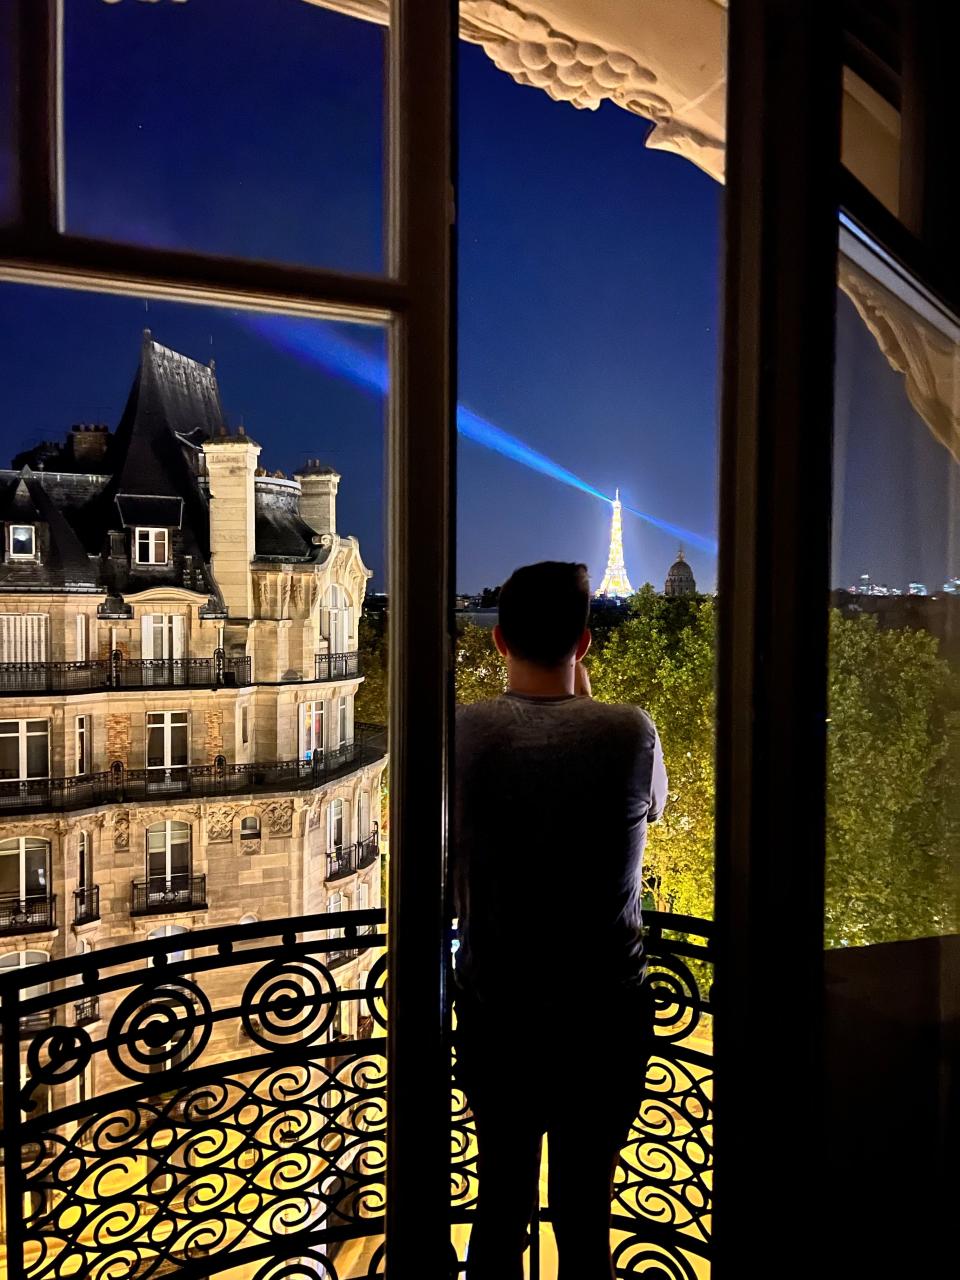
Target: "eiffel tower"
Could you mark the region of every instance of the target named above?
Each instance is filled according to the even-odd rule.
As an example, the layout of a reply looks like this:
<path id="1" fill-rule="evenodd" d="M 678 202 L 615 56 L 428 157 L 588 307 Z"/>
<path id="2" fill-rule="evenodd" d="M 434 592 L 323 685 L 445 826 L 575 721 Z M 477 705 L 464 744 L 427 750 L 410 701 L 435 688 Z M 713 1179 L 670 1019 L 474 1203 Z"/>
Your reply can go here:
<path id="1" fill-rule="evenodd" d="M 609 553 L 607 566 L 600 588 L 594 593 L 598 597 L 622 599 L 634 593 L 629 581 L 624 562 L 622 534 L 621 503 L 619 499 L 619 489 L 617 489 L 613 507 Z"/>

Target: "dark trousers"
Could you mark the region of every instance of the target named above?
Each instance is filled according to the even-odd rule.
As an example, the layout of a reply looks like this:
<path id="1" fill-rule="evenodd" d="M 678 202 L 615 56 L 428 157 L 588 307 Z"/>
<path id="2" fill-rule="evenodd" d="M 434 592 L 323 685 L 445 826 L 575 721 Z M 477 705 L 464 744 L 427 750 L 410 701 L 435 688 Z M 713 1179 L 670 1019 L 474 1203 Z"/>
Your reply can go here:
<path id="1" fill-rule="evenodd" d="M 610 1255 L 610 1210 L 612 1181 L 618 1154 L 639 1111 L 651 1041 L 652 1015 L 646 987 L 603 1009 L 594 1000 L 572 1001 L 552 1012 L 534 1002 L 522 1017 L 484 1006 L 464 992 L 457 997 L 457 1076 L 475 1118 L 478 1148 L 479 1197 L 468 1251 L 467 1280 L 520 1280 L 528 1226 L 537 1199 L 542 1136 L 548 1136 L 548 1199 L 559 1256 L 559 1280 L 607 1280 L 614 1275 Z M 570 1051 L 571 1042 L 598 1046 Z"/>

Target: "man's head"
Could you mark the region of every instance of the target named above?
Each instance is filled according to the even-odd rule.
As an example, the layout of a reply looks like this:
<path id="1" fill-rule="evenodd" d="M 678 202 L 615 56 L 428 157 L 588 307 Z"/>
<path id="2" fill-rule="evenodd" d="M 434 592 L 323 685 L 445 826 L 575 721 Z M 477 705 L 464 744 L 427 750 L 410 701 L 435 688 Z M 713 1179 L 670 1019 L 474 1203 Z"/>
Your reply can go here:
<path id="1" fill-rule="evenodd" d="M 499 598 L 499 622 L 493 636 L 499 650 L 512 658 L 549 670 L 583 657 L 589 647 L 590 635 L 587 626 L 590 603 L 590 587 L 586 566 L 582 564 L 547 561 L 517 568 L 501 588 Z"/>

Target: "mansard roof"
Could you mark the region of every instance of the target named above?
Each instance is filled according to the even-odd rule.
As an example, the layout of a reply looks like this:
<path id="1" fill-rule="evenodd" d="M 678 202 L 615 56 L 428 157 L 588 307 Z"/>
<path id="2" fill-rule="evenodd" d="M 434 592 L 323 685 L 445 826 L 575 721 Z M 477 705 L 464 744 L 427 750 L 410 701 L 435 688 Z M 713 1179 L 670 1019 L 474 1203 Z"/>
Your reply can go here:
<path id="1" fill-rule="evenodd" d="M 64 511 L 64 504 L 49 492 L 45 481 L 49 478 L 24 466 L 19 473 L 0 472 L 0 518 L 3 522 L 31 524 L 45 529 L 47 537 L 41 537 L 42 557 L 40 565 L 29 562 L 13 562 L 0 565 L 0 583 L 8 589 L 73 586 L 96 587 L 97 567 L 88 555 Z"/>

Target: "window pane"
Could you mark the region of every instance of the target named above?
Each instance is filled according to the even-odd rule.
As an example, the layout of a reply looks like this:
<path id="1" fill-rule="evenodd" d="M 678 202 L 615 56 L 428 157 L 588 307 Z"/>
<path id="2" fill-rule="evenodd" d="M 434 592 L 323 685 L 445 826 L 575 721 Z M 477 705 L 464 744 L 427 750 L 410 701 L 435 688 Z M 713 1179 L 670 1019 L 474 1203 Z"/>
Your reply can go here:
<path id="1" fill-rule="evenodd" d="M 48 744 L 47 734 L 27 734 L 27 776 L 33 778 L 40 778 L 48 776 L 49 771 Z"/>
<path id="2" fill-rule="evenodd" d="M 105 4 L 100 0 L 73 0 L 66 6 L 65 53 L 66 215 L 70 232 L 157 247 L 201 251 L 375 273 L 383 270 L 384 135 L 387 3 L 358 7 L 371 22 L 297 0 L 209 0 L 187 4 Z"/>
<path id="3" fill-rule="evenodd" d="M 43 895 L 49 891 L 48 878 L 48 847 L 44 845 L 39 848 L 26 848 L 24 862 L 24 888 L 25 896 Z"/>
<path id="4" fill-rule="evenodd" d="M 842 109 L 842 161 L 854 176 L 896 216 L 900 211 L 901 118 L 899 110 L 869 83 L 847 67 L 844 71 Z"/>
<path id="5" fill-rule="evenodd" d="M 34 539 L 34 530 L 32 526 L 11 526 L 11 550 L 14 555 L 34 555 L 35 544 Z"/>
<path id="6" fill-rule="evenodd" d="M 20 764 L 20 745 L 18 737 L 6 735 L 0 737 L 0 777 L 9 778 L 19 778 Z"/>
<path id="7" fill-rule="evenodd" d="M 169 763 L 176 766 L 188 764 L 188 731 L 185 724 L 180 723 L 171 726 L 171 746 Z"/>
<path id="8" fill-rule="evenodd" d="M 20 857 L 19 846 L 11 851 L 0 852 L 0 895 L 20 896 Z"/>
<path id="9" fill-rule="evenodd" d="M 826 937 L 827 947 L 862 946 L 957 931 L 958 924 L 954 861 L 959 835 L 960 743 L 956 720 L 960 671 L 960 465 L 960 423 L 955 395 L 960 369 L 960 327 L 846 230 L 838 306 L 833 573 L 834 592 L 831 624 Z"/>
<path id="10" fill-rule="evenodd" d="M 164 730 L 162 725 L 152 725 L 148 728 L 147 743 L 147 767 L 154 767 L 162 766 L 165 762 L 165 751 Z"/>

